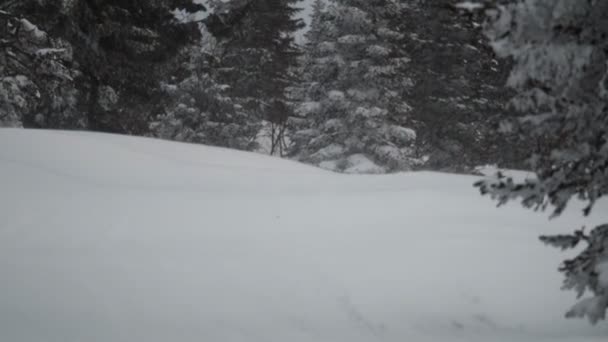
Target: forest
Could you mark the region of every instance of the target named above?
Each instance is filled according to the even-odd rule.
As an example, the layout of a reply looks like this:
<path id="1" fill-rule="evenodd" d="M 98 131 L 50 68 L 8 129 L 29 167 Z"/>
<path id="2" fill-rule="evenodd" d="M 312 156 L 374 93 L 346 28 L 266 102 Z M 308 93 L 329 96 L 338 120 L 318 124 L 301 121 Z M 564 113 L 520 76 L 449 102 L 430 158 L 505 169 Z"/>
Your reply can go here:
<path id="1" fill-rule="evenodd" d="M 524 154 L 514 147 L 533 143 L 516 134 L 498 134 L 500 123 L 509 116 L 507 105 L 510 93 L 505 84 L 511 62 L 497 58 L 482 31 L 483 15 L 463 11 L 447 1 L 397 1 L 337 2 L 313 1 L 306 23 L 299 14 L 305 4 L 300 1 L 259 0 L 211 1 L 197 4 L 186 1 L 133 1 L 128 4 L 118 1 L 27 1 L 10 1 L 2 6 L 1 24 L 3 39 L 0 125 L 12 127 L 83 130 L 145 136 L 254 151 L 295 159 L 340 172 L 382 173 L 418 169 L 470 172 L 478 165 L 495 164 L 510 167 L 521 166 Z M 502 147 L 509 143 L 509 153 Z"/>

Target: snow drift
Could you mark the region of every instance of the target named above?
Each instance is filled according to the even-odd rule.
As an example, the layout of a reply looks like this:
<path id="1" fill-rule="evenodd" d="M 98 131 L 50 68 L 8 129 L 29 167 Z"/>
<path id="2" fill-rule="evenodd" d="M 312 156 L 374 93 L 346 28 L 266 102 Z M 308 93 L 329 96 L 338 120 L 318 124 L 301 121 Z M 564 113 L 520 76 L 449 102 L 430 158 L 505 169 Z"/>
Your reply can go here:
<path id="1" fill-rule="evenodd" d="M 138 138 L 96 134 L 2 129 L 0 133 L 0 341 L 16 342 L 116 342 L 265 341 L 290 342 L 351 341 L 602 341 L 608 333 L 606 326 L 590 327 L 587 322 L 564 320 L 563 314 L 573 301 L 573 294 L 559 291 L 561 276 L 555 271 L 563 255 L 538 243 L 537 235 L 605 221 L 608 217 L 599 210 L 585 222 L 575 209 L 553 222 L 515 206 L 498 209 L 471 186 L 477 178 L 433 173 L 414 173 L 379 176 L 338 175 L 288 161 L 228 150 Z"/>

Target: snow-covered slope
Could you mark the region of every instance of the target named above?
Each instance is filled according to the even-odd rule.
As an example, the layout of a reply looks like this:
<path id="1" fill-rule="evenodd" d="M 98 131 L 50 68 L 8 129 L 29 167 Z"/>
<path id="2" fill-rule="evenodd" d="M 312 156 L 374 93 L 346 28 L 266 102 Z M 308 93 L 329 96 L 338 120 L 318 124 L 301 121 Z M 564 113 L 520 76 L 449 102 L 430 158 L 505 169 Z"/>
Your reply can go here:
<path id="1" fill-rule="evenodd" d="M 146 139 L 97 134 L 0 129 L 0 342 L 173 342 L 208 341 L 345 342 L 380 341 L 602 341 L 608 333 L 606 326 L 590 327 L 586 322 L 563 320 L 563 313 L 574 300 L 572 293 L 558 291 L 561 277 L 555 270 L 563 255 L 536 242 L 538 234 L 579 227 L 583 222 L 576 211 L 549 224 L 543 215 L 527 212 L 515 206 L 498 209 L 471 186 L 476 178 L 432 173 L 415 173 L 384 176 L 341 176 L 291 162 L 253 154 Z M 607 220 L 608 216 L 588 218 L 587 224 Z"/>

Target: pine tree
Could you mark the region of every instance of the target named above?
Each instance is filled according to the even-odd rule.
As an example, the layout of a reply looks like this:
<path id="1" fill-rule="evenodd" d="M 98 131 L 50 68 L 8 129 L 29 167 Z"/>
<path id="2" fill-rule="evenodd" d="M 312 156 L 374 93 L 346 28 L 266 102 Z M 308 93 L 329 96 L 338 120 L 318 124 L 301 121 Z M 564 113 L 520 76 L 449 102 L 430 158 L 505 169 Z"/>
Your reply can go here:
<path id="1" fill-rule="evenodd" d="M 470 172 L 476 165 L 499 164 L 506 167 L 521 168 L 523 159 L 523 143 L 516 145 L 516 137 L 506 134 L 498 134 L 499 122 L 510 114 L 506 107 L 512 92 L 505 85 L 509 70 L 509 61 L 496 58 L 483 33 L 482 26 L 484 16 L 480 13 L 461 13 L 453 5 L 459 0 L 428 0 L 419 2 L 410 1 L 398 25 L 405 34 L 402 43 L 412 60 L 409 72 L 415 85 L 406 95 L 406 99 L 414 109 L 411 115 L 414 122 L 413 126 L 418 134 L 417 148 L 420 154 L 429 157 L 423 168 L 455 172 Z M 505 151 L 502 147 L 510 144 L 510 151 Z"/>
<path id="2" fill-rule="evenodd" d="M 79 94 L 75 81 L 79 72 L 72 67 L 73 60 L 73 52 L 70 44 L 62 39 L 54 38 L 26 18 L 4 11 L 0 11 L 0 43 L 3 47 L 0 53 L 0 126 L 20 127 L 24 126 L 42 126 L 52 128 L 86 128 L 86 119 L 78 110 L 76 105 Z"/>
<path id="3" fill-rule="evenodd" d="M 490 194 L 502 204 L 512 199 L 521 199 L 524 206 L 540 210 L 550 209 L 554 216 L 560 215 L 573 197 L 587 203 L 584 213 L 589 214 L 597 200 L 608 192 L 608 69 L 606 62 L 608 58 L 608 24 L 608 1 L 581 1 L 525 0 L 491 8 L 489 4 L 480 7 L 486 7 L 489 17 L 486 31 L 497 54 L 502 57 L 512 58 L 515 64 L 507 83 L 518 92 L 512 103 L 522 114 L 522 118 L 514 123 L 521 132 L 538 137 L 539 144 L 529 162 L 537 177 L 522 183 L 500 174 L 496 177 L 477 183 L 483 194 Z M 592 324 L 605 317 L 608 301 L 608 249 L 608 225 L 601 225 L 586 233 L 581 229 L 569 235 L 547 236 L 541 238 L 545 243 L 563 249 L 575 248 L 581 243 L 587 245 L 578 256 L 563 263 L 559 270 L 565 274 L 564 289 L 575 290 L 579 298 L 589 292 L 589 297 L 581 300 L 567 313 L 567 317 L 588 317 Z"/>
<path id="4" fill-rule="evenodd" d="M 306 44 L 309 45 L 317 45 L 320 39 L 322 32 L 322 15 L 325 8 L 325 4 L 323 0 L 315 0 L 312 7 L 311 21 L 309 29 L 305 34 Z"/>
<path id="5" fill-rule="evenodd" d="M 408 58 L 397 42 L 403 36 L 391 25 L 401 12 L 401 7 L 391 1 L 359 1 L 341 0 L 331 2 L 327 10 L 319 14 L 321 18 L 314 18 L 305 55 L 302 60 L 303 80 L 301 87 L 301 103 L 296 112 L 300 119 L 299 129 L 293 136 L 294 143 L 291 153 L 298 159 L 337 171 L 350 172 L 380 172 L 409 169 L 417 163 L 412 146 L 415 139 L 415 132 L 407 126 L 410 106 L 402 100 L 403 91 L 413 85 L 407 75 Z"/>
<path id="6" fill-rule="evenodd" d="M 172 99 L 163 107 L 162 112 L 150 125 L 152 135 L 160 138 L 188 142 L 199 143 L 245 150 L 252 150 L 256 148 L 255 140 L 260 127 L 254 118 L 248 115 L 227 93 L 229 86 L 218 82 L 218 65 L 216 41 L 206 29 L 202 26 L 203 36 L 200 45 L 186 47 L 178 55 L 174 62 L 175 69 L 182 69 L 162 84 L 163 95 Z"/>
<path id="7" fill-rule="evenodd" d="M 52 79 L 48 91 L 40 91 L 41 98 L 48 97 L 34 114 L 24 117 L 23 124 L 29 127 L 56 128 L 82 128 L 123 133 L 140 134 L 147 132 L 149 115 L 162 103 L 160 80 L 165 78 L 165 63 L 182 47 L 197 37 L 197 26 L 193 24 L 183 24 L 176 21 L 171 13 L 175 8 L 183 5 L 188 1 L 178 0 L 144 1 L 83 1 L 24 0 L 2 3 L 0 8 L 18 18 L 28 20 L 46 35 L 44 64 L 29 58 L 23 65 L 23 69 L 36 70 L 42 68 L 34 83 Z"/>
<path id="8" fill-rule="evenodd" d="M 229 32 L 223 31 L 217 32 L 223 52 L 221 56 L 220 79 L 221 83 L 229 85 L 228 94 L 238 102 L 249 115 L 256 118 L 260 122 L 268 122 L 271 127 L 269 132 L 274 132 L 271 137 L 273 150 L 279 145 L 289 113 L 285 95 L 286 88 L 291 82 L 290 67 L 295 64 L 299 51 L 294 41 L 294 32 L 303 26 L 302 21 L 294 19 L 294 15 L 299 9 L 294 7 L 298 0 L 257 0 L 232 3 L 230 11 L 238 14 L 237 19 L 232 24 Z"/>

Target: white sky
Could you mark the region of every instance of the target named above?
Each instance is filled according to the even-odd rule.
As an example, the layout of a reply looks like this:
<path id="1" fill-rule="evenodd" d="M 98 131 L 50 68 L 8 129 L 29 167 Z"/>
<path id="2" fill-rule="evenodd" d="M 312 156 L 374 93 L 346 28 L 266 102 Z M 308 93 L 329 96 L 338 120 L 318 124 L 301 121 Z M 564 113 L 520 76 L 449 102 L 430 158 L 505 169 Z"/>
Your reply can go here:
<path id="1" fill-rule="evenodd" d="M 299 7 L 304 9 L 298 13 L 297 18 L 302 18 L 305 22 L 307 26 L 301 30 L 296 33 L 296 43 L 302 43 L 304 39 L 303 36 L 308 29 L 308 25 L 310 24 L 310 18 L 312 11 L 312 4 L 315 0 L 303 0 L 295 6 Z"/>

